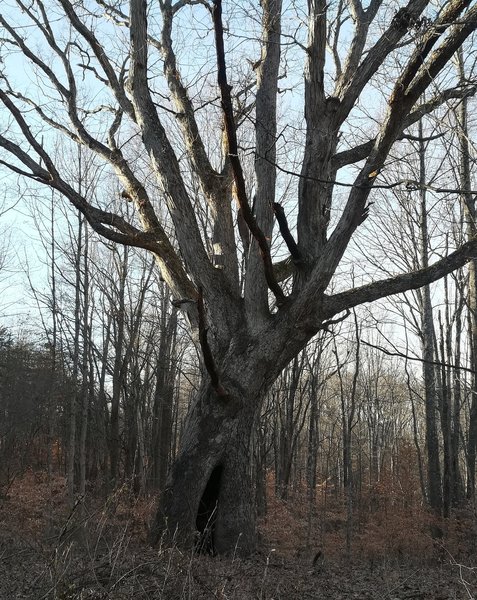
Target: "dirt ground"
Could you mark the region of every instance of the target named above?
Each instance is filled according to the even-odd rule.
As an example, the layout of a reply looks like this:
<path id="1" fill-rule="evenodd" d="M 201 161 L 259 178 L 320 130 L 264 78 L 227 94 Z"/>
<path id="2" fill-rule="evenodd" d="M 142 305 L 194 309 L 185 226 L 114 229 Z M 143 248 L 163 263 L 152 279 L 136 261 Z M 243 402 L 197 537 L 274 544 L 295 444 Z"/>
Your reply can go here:
<path id="1" fill-rule="evenodd" d="M 91 502 L 87 508 L 79 503 L 73 511 L 66 506 L 64 482 L 60 477 L 50 482 L 31 473 L 14 484 L 6 498 L 0 499 L 0 600 L 104 600 L 193 600 L 197 599 L 244 600 L 349 600 L 426 600 L 477 599 L 477 557 L 473 552 L 474 530 L 467 521 L 456 533 L 456 527 L 437 541 L 427 534 L 418 534 L 423 525 L 413 518 L 414 532 L 409 523 L 387 519 L 384 528 L 375 522 L 357 532 L 350 547 L 351 555 L 346 552 L 339 512 L 327 513 L 328 533 L 320 538 L 320 544 L 310 543 L 310 529 L 307 544 L 300 543 L 307 520 L 290 514 L 285 504 L 271 503 L 267 519 L 261 522 L 262 550 L 246 561 L 238 557 L 220 558 L 180 552 L 177 548 L 150 548 L 146 542 L 146 523 L 152 509 L 153 501 L 134 502 L 125 500 L 124 494 L 117 494 L 101 502 Z"/>

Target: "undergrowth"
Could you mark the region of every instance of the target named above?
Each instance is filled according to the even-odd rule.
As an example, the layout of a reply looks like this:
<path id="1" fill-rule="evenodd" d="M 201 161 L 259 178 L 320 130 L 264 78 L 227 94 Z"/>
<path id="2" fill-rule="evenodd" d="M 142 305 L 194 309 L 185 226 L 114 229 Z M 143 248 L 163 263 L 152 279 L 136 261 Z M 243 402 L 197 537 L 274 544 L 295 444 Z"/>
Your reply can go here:
<path id="1" fill-rule="evenodd" d="M 273 477 L 267 481 L 268 514 L 259 520 L 260 548 L 256 555 L 246 560 L 237 557 L 214 558 L 162 544 L 153 549 L 147 545 L 147 526 L 154 509 L 155 499 L 134 496 L 126 484 L 104 498 L 91 495 L 77 499 L 72 507 L 67 504 L 65 478 L 29 471 L 14 482 L 7 496 L 0 500 L 0 598 L 43 600 L 123 599 L 142 600 L 236 599 L 325 598 L 442 598 L 477 598 L 475 550 L 477 531 L 474 515 L 464 507 L 449 520 L 434 520 L 419 502 L 391 493 L 387 486 L 361 491 L 360 502 L 355 502 L 351 514 L 345 499 L 335 490 L 321 485 L 312 502 L 306 490 L 298 488 L 290 492 L 286 502 L 275 497 Z"/>

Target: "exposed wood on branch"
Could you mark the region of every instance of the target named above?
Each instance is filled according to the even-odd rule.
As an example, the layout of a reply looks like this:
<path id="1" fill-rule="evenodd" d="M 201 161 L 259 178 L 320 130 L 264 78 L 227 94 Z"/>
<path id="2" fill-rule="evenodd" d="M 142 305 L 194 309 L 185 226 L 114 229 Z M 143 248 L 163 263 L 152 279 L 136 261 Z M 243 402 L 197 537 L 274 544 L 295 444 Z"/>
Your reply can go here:
<path id="1" fill-rule="evenodd" d="M 331 319 L 322 323 L 320 327 L 320 329 L 327 331 L 329 331 L 329 328 L 346 320 L 351 313 L 352 312 L 348 309 L 347 308 L 344 315 L 335 319 Z"/>

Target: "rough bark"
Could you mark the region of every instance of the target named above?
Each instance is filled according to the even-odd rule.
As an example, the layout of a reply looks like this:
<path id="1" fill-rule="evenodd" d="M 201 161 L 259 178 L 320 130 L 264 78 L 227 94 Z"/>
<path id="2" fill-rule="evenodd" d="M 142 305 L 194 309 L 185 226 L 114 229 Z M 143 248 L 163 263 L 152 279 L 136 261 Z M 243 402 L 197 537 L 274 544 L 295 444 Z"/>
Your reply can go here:
<path id="1" fill-rule="evenodd" d="M 260 411 L 265 395 L 280 372 L 308 341 L 310 335 L 296 336 L 292 343 L 286 343 L 290 338 L 290 328 L 277 330 L 271 323 L 266 331 L 252 334 L 242 330 L 217 356 L 224 357 L 218 362 L 227 396 L 218 396 L 209 380 L 205 378 L 189 412 L 184 428 L 179 451 L 171 470 L 160 501 L 156 520 L 151 531 L 151 540 L 157 542 L 162 532 L 167 531 L 167 537 L 175 537 L 182 543 L 193 542 L 194 531 L 201 530 L 204 524 L 202 518 L 197 521 L 201 499 L 214 470 L 221 469 L 220 484 L 207 508 L 210 513 L 218 500 L 213 536 L 215 551 L 222 553 L 238 550 L 244 554 L 249 553 L 256 545 L 254 508 L 251 481 L 251 443 L 252 427 Z"/>
<path id="2" fill-rule="evenodd" d="M 256 184 L 254 204 L 256 219 L 265 236 L 270 239 L 273 231 L 273 211 L 272 206 L 275 201 L 276 185 L 277 92 L 281 50 L 281 0 L 267 0 L 261 4 L 263 8 L 262 23 L 263 41 L 260 62 L 257 72 L 257 92 L 255 105 L 256 113 L 255 125 L 256 135 L 256 151 L 255 162 Z M 245 299 L 251 313 L 268 314 L 268 290 L 265 279 L 263 262 L 260 256 L 257 241 L 253 239 L 247 257 L 247 275 L 245 290 Z"/>
<path id="3" fill-rule="evenodd" d="M 181 441 L 181 448 L 170 473 L 162 495 L 155 522 L 151 530 L 151 540 L 156 544 L 163 535 L 181 544 L 197 543 L 201 548 L 204 544 L 217 553 L 232 552 L 236 547 L 245 555 L 255 550 L 255 532 L 254 507 L 250 474 L 250 444 L 251 424 L 259 400 L 241 392 L 239 397 L 230 398 L 224 405 L 206 380 L 201 387 L 189 415 Z"/>

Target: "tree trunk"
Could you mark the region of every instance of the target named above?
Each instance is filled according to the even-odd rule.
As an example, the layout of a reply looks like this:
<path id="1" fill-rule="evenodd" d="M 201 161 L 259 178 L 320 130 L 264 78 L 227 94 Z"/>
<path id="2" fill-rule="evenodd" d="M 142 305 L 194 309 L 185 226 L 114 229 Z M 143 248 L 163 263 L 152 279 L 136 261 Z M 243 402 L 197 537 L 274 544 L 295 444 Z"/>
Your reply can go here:
<path id="1" fill-rule="evenodd" d="M 468 271 L 468 289 L 467 300 L 469 315 L 469 340 L 471 363 L 473 368 L 471 400 L 469 410 L 469 420 L 467 436 L 467 485 L 466 498 L 475 502 L 475 473 L 477 450 L 477 377 L 475 373 L 477 362 L 477 262 L 475 258 L 469 262 Z M 456 113 L 458 127 L 457 129 L 459 141 L 459 176 L 461 192 L 461 200 L 468 239 L 474 239 L 476 234 L 476 215 L 475 196 L 471 191 L 471 171 L 468 122 L 468 100 L 465 96 L 458 106 Z M 459 80 L 463 83 L 466 79 L 462 48 L 457 52 Z"/>
<path id="2" fill-rule="evenodd" d="M 434 365 L 434 345 L 435 335 L 430 287 L 428 284 L 423 287 L 421 298 L 421 333 L 426 424 L 426 443 L 428 467 L 428 500 L 431 507 L 436 513 L 440 514 L 442 507 L 442 497 L 439 441 L 437 429 L 437 410 L 439 405 L 435 379 L 436 375 Z M 421 267 L 427 268 L 429 264 L 429 235 L 427 221 L 427 196 L 425 186 L 426 180 L 425 157 L 425 146 L 423 134 L 422 121 L 419 121 L 419 158 L 420 162 L 419 181 L 422 186 L 420 193 L 421 215 Z"/>
<path id="3" fill-rule="evenodd" d="M 298 343 L 284 343 L 290 336 L 288 330 L 268 329 L 267 335 L 250 335 L 245 328 L 238 326 L 236 335 L 227 343 L 227 348 L 214 348 L 214 355 L 221 358 L 217 366 L 221 374 L 221 383 L 227 394 L 217 395 L 208 374 L 204 375 L 200 388 L 190 408 L 183 432 L 179 452 L 170 471 L 151 532 L 151 541 L 157 543 L 163 534 L 184 546 L 194 542 L 194 531 L 199 532 L 198 543 L 219 554 L 238 551 L 245 555 L 254 550 L 256 542 L 255 517 L 251 479 L 251 436 L 264 398 L 281 371 L 302 348 L 307 340 L 307 336 L 300 337 Z"/>
<path id="4" fill-rule="evenodd" d="M 254 414 L 261 403 L 249 395 L 225 400 L 219 399 L 205 377 L 189 415 L 182 438 L 181 449 L 170 472 L 151 533 L 152 542 L 157 544 L 163 532 L 181 545 L 189 545 L 195 541 L 191 539 L 191 532 L 198 532 L 197 544 L 209 551 L 221 553 L 233 551 L 236 547 L 245 554 L 253 551 L 255 544 L 255 517 L 251 491 L 250 468 L 250 439 Z"/>
<path id="5" fill-rule="evenodd" d="M 255 500 L 255 505 L 257 516 L 264 516 L 267 512 L 267 458 L 268 452 L 267 448 L 268 434 L 268 427 L 267 416 L 262 416 L 254 430 L 255 435 L 253 445 L 254 480 Z"/>
<path id="6" fill-rule="evenodd" d="M 449 350 L 449 325 L 448 314 L 446 310 L 447 331 L 445 333 L 440 310 L 439 312 L 440 346 L 440 351 L 442 364 L 441 371 L 441 410 L 440 408 L 443 454 L 442 502 L 442 513 L 444 517 L 449 518 L 452 504 L 453 477 L 452 466 L 453 462 L 451 453 L 452 449 L 451 438 L 452 434 L 451 427 L 452 401 L 451 399 L 450 378 L 450 370 L 446 364 L 446 360 L 451 360 L 451 354 Z M 444 348 L 447 341 L 447 354 Z"/>
<path id="7" fill-rule="evenodd" d="M 296 397 L 298 385 L 302 370 L 298 355 L 293 361 L 293 365 L 289 370 L 289 381 L 285 380 L 286 389 L 282 390 L 283 406 L 280 422 L 278 466 L 279 464 L 279 468 L 276 473 L 277 483 L 280 498 L 284 501 L 288 499 L 289 488 L 291 480 L 293 461 L 295 452 L 296 420 L 297 409 L 296 405 Z"/>
<path id="8" fill-rule="evenodd" d="M 155 377 L 156 381 L 153 408 L 152 448 L 153 452 L 151 474 L 151 483 L 153 488 L 162 490 L 166 482 L 167 472 L 169 465 L 172 439 L 174 394 L 174 382 L 176 371 L 174 364 L 174 345 L 176 337 L 177 319 L 177 310 L 174 308 L 166 324 L 166 306 L 164 302 L 161 330 L 161 338 L 157 360 Z"/>
<path id="9" fill-rule="evenodd" d="M 89 234 L 87 225 L 84 223 L 84 243 L 82 259 L 83 265 L 82 308 L 82 315 L 81 334 L 82 342 L 80 404 L 79 402 L 81 420 L 80 421 L 79 452 L 79 494 L 84 497 L 86 489 L 87 463 L 87 448 L 88 418 L 89 406 L 90 402 L 88 376 L 89 374 L 89 357 L 91 350 L 91 330 L 89 321 L 90 301 L 89 257 Z"/>
<path id="10" fill-rule="evenodd" d="M 117 483 L 119 476 L 121 438 L 120 423 L 120 405 L 126 374 L 124 357 L 125 349 L 126 305 L 125 307 L 127 273 L 129 268 L 129 251 L 126 246 L 122 251 L 122 257 L 119 251 L 115 253 L 115 268 L 118 278 L 112 297 L 114 304 L 111 308 L 113 312 L 113 338 L 114 356 L 112 382 L 112 390 L 110 416 L 109 450 L 110 454 L 110 484 L 113 488 Z"/>
<path id="11" fill-rule="evenodd" d="M 462 395 L 461 391 L 462 381 L 462 373 L 459 368 L 461 363 L 462 316 L 465 300 L 462 283 L 459 273 L 457 283 L 459 292 L 458 295 L 458 302 L 455 314 L 455 322 L 456 330 L 454 363 L 456 367 L 453 372 L 454 404 L 452 418 L 453 423 L 451 440 L 454 478 L 454 487 L 452 493 L 452 498 L 453 506 L 457 507 L 462 504 L 464 497 L 464 487 L 459 458 L 460 446 L 462 437 L 461 420 L 461 415 Z"/>
<path id="12" fill-rule="evenodd" d="M 425 501 L 427 498 L 427 493 L 424 474 L 422 454 L 419 441 L 418 420 L 414 399 L 414 395 L 410 379 L 408 368 L 406 363 L 406 371 L 407 387 L 409 398 L 411 405 L 412 416 L 413 432 L 413 437 L 414 445 L 416 450 L 420 484 L 422 497 Z"/>
<path id="13" fill-rule="evenodd" d="M 432 26 L 421 32 L 417 48 L 408 52 L 400 68 L 390 69 L 388 57 L 404 45 L 430 0 L 395 3 L 400 10 L 382 11 L 382 2 L 308 0 L 299 46 L 304 58 L 303 98 L 304 122 L 296 140 L 303 142 L 301 164 L 294 163 L 294 138 L 288 138 L 289 115 L 282 109 L 277 124 L 277 101 L 283 107 L 297 103 L 301 94 L 281 84 L 282 75 L 295 60 L 287 53 L 281 61 L 280 47 L 289 44 L 289 27 L 281 34 L 282 0 L 262 0 L 260 42 L 243 44 L 243 64 L 252 63 L 241 83 L 234 80 L 234 92 L 227 78 L 228 62 L 233 67 L 234 55 L 225 52 L 222 0 L 213 0 L 214 35 L 204 39 L 190 27 L 189 44 L 207 43 L 207 56 L 216 51 L 217 63 L 186 61 L 174 54 L 179 11 L 187 5 L 201 11 L 200 2 L 159 2 L 159 10 L 148 16 L 148 1 L 129 0 L 128 39 L 117 46 L 113 30 L 124 23 L 108 20 L 106 36 L 102 16 L 66 0 L 59 3 L 71 35 L 71 44 L 94 61 L 76 68 L 41 2 L 34 0 L 20 12 L 2 16 L 2 40 L 26 58 L 22 62 L 29 77 L 38 77 L 37 92 L 24 97 L 23 78 L 17 79 L 16 53 L 6 53 L 1 76 L 9 83 L 0 90 L 0 100 L 13 125 L 1 134 L 2 164 L 16 175 L 59 190 L 84 216 L 94 231 L 109 241 L 147 250 L 155 256 L 165 282 L 196 328 L 198 295 L 207 299 L 210 333 L 218 340 L 213 348 L 218 370 L 206 379 L 186 426 L 183 445 L 162 501 L 169 528 L 177 526 L 180 533 L 196 522 L 201 497 L 219 500 L 216 527 L 217 541 L 226 548 L 240 529 L 247 545 L 251 510 L 246 504 L 248 468 L 250 428 L 264 394 L 280 371 L 320 329 L 327 329 L 339 313 L 364 303 L 428 284 L 468 261 L 477 248 L 476 239 L 428 267 L 346 289 L 342 260 L 352 238 L 369 213 L 371 190 L 384 169 L 392 145 L 414 121 L 453 98 L 462 98 L 465 86 L 434 89 L 456 51 L 475 32 L 477 8 L 471 0 L 445 0 Z M 38 119 L 99 158 L 100 168 L 116 173 L 122 198 L 133 203 L 134 211 L 108 201 L 108 211 L 95 204 L 104 195 L 74 190 L 67 165 L 43 143 Z M 119 476 L 121 420 L 126 347 L 120 336 L 122 309 L 115 306 L 115 357 L 111 406 L 111 480 Z M 297 241 L 284 238 L 292 256 L 293 279 L 281 289 L 270 256 L 280 249 L 273 239 L 273 207 L 277 190 L 285 200 L 296 224 Z M 226 165 L 217 171 L 215 144 L 209 144 L 212 125 L 216 121 L 215 92 L 209 84 L 199 91 L 185 83 L 217 72 L 225 135 Z M 242 256 L 237 248 L 230 197 L 233 176 L 239 207 L 251 233 L 244 236 L 243 249 L 251 247 L 242 282 L 238 276 Z M 248 144 L 255 147 L 255 180 L 244 177 L 242 147 L 237 143 L 237 127 L 248 118 L 255 122 L 256 132 Z M 85 127 L 84 114 L 90 114 L 89 70 L 110 100 L 112 114 Z M 371 111 L 367 136 L 354 145 L 349 132 L 357 128 L 356 105 L 366 103 Z M 227 36 L 241 34 L 248 24 L 257 29 L 257 11 L 252 10 L 245 20 L 227 16 Z M 335 193 L 339 169 L 359 169 L 346 199 Z M 230 356 L 224 357 L 230 337 L 238 347 L 244 339 L 234 321 L 236 310 L 243 314 L 245 341 L 254 342 L 255 348 L 230 348 Z M 365 94 L 384 76 L 382 106 L 372 108 Z M 149 56 L 150 38 L 157 39 L 165 79 L 152 86 L 158 75 L 155 52 Z M 211 231 L 223 260 L 211 260 L 207 246 Z M 60 76 L 43 59 L 52 50 L 64 71 Z M 167 87 L 171 105 L 158 109 L 159 91 Z M 147 178 L 134 156 L 148 158 Z M 343 290 L 328 296 L 341 274 Z M 435 427 L 435 404 L 429 404 L 430 426 Z M 200 186 L 200 196 L 192 198 L 191 179 Z M 128 64 L 128 77 L 117 72 L 116 64 Z M 246 190 L 255 190 L 255 209 L 251 208 Z M 335 61 L 334 85 L 328 69 L 331 56 Z M 336 152 L 343 137 L 349 138 L 348 148 Z M 131 121 L 139 133 L 128 143 Z M 284 165 L 277 185 L 277 156 Z M 469 452 L 476 450 L 469 430 Z M 178 118 L 171 123 L 166 115 L 172 111 Z M 349 33 L 341 26 L 350 17 Z M 247 82 L 256 80 L 255 95 Z M 424 93 L 431 87 L 431 95 L 425 103 Z M 270 306 L 270 290 L 277 300 Z M 302 75 L 291 70 L 293 80 Z"/>

